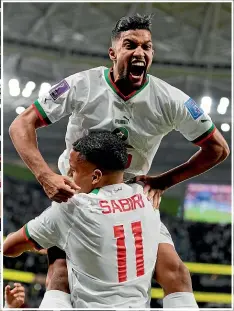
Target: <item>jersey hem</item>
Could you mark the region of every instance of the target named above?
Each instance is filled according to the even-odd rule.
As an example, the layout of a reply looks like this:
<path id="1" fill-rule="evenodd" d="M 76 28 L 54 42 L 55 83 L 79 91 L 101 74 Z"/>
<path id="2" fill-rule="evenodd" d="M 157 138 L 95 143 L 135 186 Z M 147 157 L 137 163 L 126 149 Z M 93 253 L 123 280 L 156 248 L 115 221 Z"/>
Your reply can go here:
<path id="1" fill-rule="evenodd" d="M 191 142 L 193 143 L 197 145 L 198 145 L 204 142 L 211 137 L 214 133 L 216 129 L 217 128 L 213 125 L 215 124 L 212 124 L 211 128 L 203 134 Z"/>
<path id="2" fill-rule="evenodd" d="M 38 101 L 39 100 L 35 101 L 32 105 L 35 110 L 35 111 L 37 114 L 37 115 L 43 123 L 46 126 L 51 124 L 52 123 L 49 119 L 44 110 Z"/>

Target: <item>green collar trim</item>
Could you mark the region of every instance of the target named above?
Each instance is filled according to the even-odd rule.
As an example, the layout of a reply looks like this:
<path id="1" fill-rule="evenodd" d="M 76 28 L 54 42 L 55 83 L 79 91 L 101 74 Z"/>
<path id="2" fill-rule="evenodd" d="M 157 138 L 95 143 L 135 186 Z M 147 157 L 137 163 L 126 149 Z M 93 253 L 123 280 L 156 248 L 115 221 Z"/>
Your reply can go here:
<path id="1" fill-rule="evenodd" d="M 98 189 L 94 189 L 89 193 L 98 194 L 100 190 L 100 189 L 96 188 Z"/>
<path id="2" fill-rule="evenodd" d="M 148 85 L 149 81 L 149 76 L 147 75 L 145 80 L 143 84 L 140 89 L 136 90 L 138 91 L 133 91 L 132 93 L 127 96 L 123 95 L 114 82 L 111 78 L 111 72 L 112 68 L 108 69 L 105 69 L 104 72 L 104 76 L 106 81 L 114 92 L 119 96 L 125 101 L 126 101 L 138 94 L 140 92 Z"/>

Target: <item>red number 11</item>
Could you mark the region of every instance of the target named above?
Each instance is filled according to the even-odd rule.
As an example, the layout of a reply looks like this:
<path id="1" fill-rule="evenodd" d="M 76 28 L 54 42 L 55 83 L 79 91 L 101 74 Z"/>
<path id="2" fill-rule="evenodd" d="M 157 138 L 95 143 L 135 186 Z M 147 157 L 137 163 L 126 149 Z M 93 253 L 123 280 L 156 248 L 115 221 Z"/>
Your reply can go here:
<path id="1" fill-rule="evenodd" d="M 118 225 L 113 227 L 114 231 L 114 235 L 117 240 L 116 239 L 117 249 L 117 254 L 118 274 L 118 278 L 119 282 L 122 282 L 127 281 L 127 263 L 125 238 L 125 234 L 123 225 Z M 142 221 L 132 222 L 131 227 L 135 242 L 135 246 L 136 266 L 136 274 L 138 277 L 144 275 L 144 257 L 143 250 L 142 229 L 141 222 Z"/>

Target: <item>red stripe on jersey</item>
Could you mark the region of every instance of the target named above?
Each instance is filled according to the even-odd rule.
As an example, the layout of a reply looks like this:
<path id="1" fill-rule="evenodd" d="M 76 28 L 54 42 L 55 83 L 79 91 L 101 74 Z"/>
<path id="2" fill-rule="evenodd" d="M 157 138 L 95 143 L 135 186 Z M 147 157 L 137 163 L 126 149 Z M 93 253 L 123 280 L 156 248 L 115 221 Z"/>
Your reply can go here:
<path id="1" fill-rule="evenodd" d="M 118 226 L 114 226 L 114 235 L 116 239 L 117 237 L 117 255 L 118 273 L 118 278 L 119 282 L 123 282 L 127 280 L 127 271 L 126 252 L 125 237 L 123 225 L 116 225 Z"/>
<path id="2" fill-rule="evenodd" d="M 35 245 L 32 240 L 28 237 L 27 232 L 27 230 L 26 225 L 22 228 L 23 232 L 23 235 L 25 239 L 25 241 L 27 241 L 32 247 L 36 249 Z"/>
<path id="3" fill-rule="evenodd" d="M 212 136 L 213 136 L 214 133 L 216 129 L 215 127 L 210 134 L 201 140 L 195 143 L 195 144 L 199 146 L 199 145 L 203 143 L 207 140 Z"/>
<path id="4" fill-rule="evenodd" d="M 36 104 L 32 104 L 32 106 L 34 109 L 38 117 L 41 121 L 44 126 L 47 126 L 48 125 L 41 115 L 36 106 L 34 105 Z"/>
<path id="5" fill-rule="evenodd" d="M 128 154 L 128 158 L 127 163 L 125 169 L 129 168 L 131 164 L 132 159 L 132 155 L 130 154 Z"/>
<path id="6" fill-rule="evenodd" d="M 134 236 L 135 241 L 135 245 L 136 263 L 136 269 L 137 275 L 138 277 L 144 275 L 144 259 L 143 246 L 142 231 L 141 222 L 139 221 L 137 222 L 132 223 L 132 232 Z"/>

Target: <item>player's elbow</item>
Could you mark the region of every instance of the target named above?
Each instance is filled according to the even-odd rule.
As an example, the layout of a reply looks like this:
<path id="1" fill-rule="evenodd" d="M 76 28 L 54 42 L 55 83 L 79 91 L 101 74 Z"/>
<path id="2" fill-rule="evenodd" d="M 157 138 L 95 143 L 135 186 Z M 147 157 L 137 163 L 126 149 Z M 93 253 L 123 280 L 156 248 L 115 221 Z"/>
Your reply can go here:
<path id="1" fill-rule="evenodd" d="M 18 247 L 10 246 L 12 247 L 5 246 L 5 243 L 3 246 L 3 255 L 7 257 L 16 257 L 21 255 L 22 253 L 22 251 L 20 251 L 16 248 Z"/>
<path id="2" fill-rule="evenodd" d="M 20 129 L 21 129 L 23 125 L 26 120 L 24 121 L 22 116 L 19 116 L 14 119 L 14 120 L 11 124 L 9 128 L 9 134 L 11 138 L 12 139 L 13 139 L 18 136 L 19 132 L 20 134 Z M 27 124 L 26 122 L 25 124 Z"/>
<path id="3" fill-rule="evenodd" d="M 223 156 L 225 160 L 230 154 L 230 149 L 227 143 L 226 144 L 223 149 Z"/>
<path id="4" fill-rule="evenodd" d="M 210 140 L 201 145 L 202 150 L 206 156 L 207 160 L 215 165 L 220 163 L 226 159 L 229 155 L 230 154 L 230 150 L 228 145 L 225 139 L 220 135 L 219 135 L 218 139 L 216 138 Z"/>
<path id="5" fill-rule="evenodd" d="M 220 132 L 217 130 L 216 130 L 213 136 L 213 140 L 211 140 L 211 142 L 210 146 L 213 147 L 212 154 L 213 152 L 215 156 L 216 154 L 217 159 L 217 163 L 219 163 L 223 161 L 229 156 L 230 152 L 230 150 L 227 142 Z"/>
<path id="6" fill-rule="evenodd" d="M 23 252 L 19 252 L 19 250 L 18 245 L 13 242 L 12 239 L 12 235 L 15 233 L 10 233 L 6 239 L 3 244 L 3 255 L 7 257 L 14 257 L 18 256 Z"/>
<path id="7" fill-rule="evenodd" d="M 13 254 L 13 248 L 9 246 L 7 242 L 6 241 L 3 245 L 3 255 L 7 257 L 14 257 Z"/>
<path id="8" fill-rule="evenodd" d="M 38 128 L 44 126 L 44 123 L 43 123 L 35 112 L 34 107 L 30 106 L 22 113 L 14 119 L 9 128 L 9 134 L 12 139 L 15 137 L 17 138 L 19 135 L 28 134 L 34 131 Z"/>
<path id="9" fill-rule="evenodd" d="M 230 152 L 230 150 L 228 145 L 225 141 L 224 143 L 219 145 L 219 146 L 216 147 L 216 152 L 218 161 L 217 161 L 218 163 L 223 161 L 229 156 Z"/>
<path id="10" fill-rule="evenodd" d="M 11 138 L 12 138 L 17 131 L 18 125 L 18 119 L 16 118 L 11 124 L 9 128 L 9 134 Z"/>

